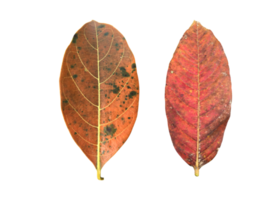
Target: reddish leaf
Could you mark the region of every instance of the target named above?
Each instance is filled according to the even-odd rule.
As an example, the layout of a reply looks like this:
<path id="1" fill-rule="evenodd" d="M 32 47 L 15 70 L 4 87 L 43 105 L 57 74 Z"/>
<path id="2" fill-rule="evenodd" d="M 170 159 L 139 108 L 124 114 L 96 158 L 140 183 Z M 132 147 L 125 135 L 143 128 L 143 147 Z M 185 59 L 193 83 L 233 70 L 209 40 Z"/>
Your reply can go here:
<path id="1" fill-rule="evenodd" d="M 123 35 L 110 25 L 92 21 L 83 26 L 74 36 L 65 53 L 60 77 L 61 99 L 61 105 L 64 118 L 67 126 L 74 140 L 84 153 L 87 156 L 97 169 L 98 180 L 102 180 L 100 173 L 101 169 L 108 160 L 115 154 L 128 138 L 132 130 L 137 116 L 139 95 L 139 87 L 135 61 L 134 57 Z"/>
<path id="2" fill-rule="evenodd" d="M 222 47 L 219 41 L 215 37 L 211 31 L 205 28 L 199 23 L 195 21 L 187 31 L 186 31 L 181 39 L 170 63 L 168 71 L 165 91 L 166 111 L 169 129 L 173 144 L 179 155 L 183 158 L 185 162 L 194 167 L 196 176 L 199 176 L 199 169 L 214 158 L 220 147 L 225 129 L 230 116 L 232 94 L 231 93 L 231 83 L 228 62 Z"/>

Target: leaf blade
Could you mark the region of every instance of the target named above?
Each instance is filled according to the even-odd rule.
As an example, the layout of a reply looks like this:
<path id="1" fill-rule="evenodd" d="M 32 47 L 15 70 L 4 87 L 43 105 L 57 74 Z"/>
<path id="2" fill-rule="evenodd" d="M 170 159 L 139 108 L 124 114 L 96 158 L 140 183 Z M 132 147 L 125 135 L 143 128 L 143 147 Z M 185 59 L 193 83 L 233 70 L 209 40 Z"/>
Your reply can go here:
<path id="1" fill-rule="evenodd" d="M 231 84 L 227 59 L 220 43 L 216 38 L 211 31 L 205 28 L 199 23 L 195 21 L 184 34 L 180 41 L 169 66 L 166 83 L 165 94 L 166 101 L 165 106 L 170 134 L 175 148 L 178 153 L 183 159 L 187 163 L 195 168 L 196 175 L 199 175 L 199 169 L 214 158 L 221 144 L 225 128 L 229 119 L 231 107 Z"/>
<path id="2" fill-rule="evenodd" d="M 107 24 L 102 24 L 95 21 L 91 21 L 83 26 L 74 36 L 65 53 L 60 78 L 61 105 L 64 118 L 67 126 L 73 139 L 97 169 L 98 173 L 98 179 L 103 180 L 100 176 L 100 170 L 111 157 L 115 154 L 128 138 L 132 130 L 137 116 L 139 92 L 138 76 L 135 67 L 135 59 L 127 43 L 122 35 L 113 27 Z M 135 91 L 134 95 L 130 99 L 132 91 Z"/>

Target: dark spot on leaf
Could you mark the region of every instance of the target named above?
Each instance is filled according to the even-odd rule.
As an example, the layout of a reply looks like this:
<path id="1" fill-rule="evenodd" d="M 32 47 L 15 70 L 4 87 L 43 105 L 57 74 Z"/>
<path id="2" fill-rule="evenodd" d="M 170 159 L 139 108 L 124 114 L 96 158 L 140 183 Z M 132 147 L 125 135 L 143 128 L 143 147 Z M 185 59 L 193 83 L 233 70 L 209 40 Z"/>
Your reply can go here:
<path id="1" fill-rule="evenodd" d="M 81 47 L 78 47 L 79 50 L 81 50 Z"/>
<path id="2" fill-rule="evenodd" d="M 71 68 L 74 68 L 74 65 L 71 65 Z"/>
<path id="3" fill-rule="evenodd" d="M 120 69 L 122 72 L 122 76 L 125 77 L 129 77 L 130 75 L 126 70 L 124 67 L 120 67 Z"/>
<path id="4" fill-rule="evenodd" d="M 103 36 L 107 36 L 109 33 L 109 32 L 107 32 L 103 34 L 105 35 Z"/>
<path id="5" fill-rule="evenodd" d="M 78 35 L 76 34 L 73 36 L 72 43 L 76 43 L 77 39 L 78 39 Z"/>
<path id="6" fill-rule="evenodd" d="M 137 93 L 135 91 L 131 91 L 129 95 L 129 98 L 133 98 L 134 95 L 135 97 Z"/>
<path id="7" fill-rule="evenodd" d="M 74 132 L 75 136 L 77 133 L 78 132 Z"/>
<path id="8" fill-rule="evenodd" d="M 98 28 L 104 28 L 106 26 L 102 24 L 103 25 L 99 25 Z"/>
<path id="9" fill-rule="evenodd" d="M 118 94 L 120 89 L 119 88 L 118 86 L 114 85 L 113 84 L 114 89 L 112 90 L 114 94 Z"/>
<path id="10" fill-rule="evenodd" d="M 64 100 L 63 103 L 68 103 L 68 100 Z"/>
<path id="11" fill-rule="evenodd" d="M 132 87 L 128 86 L 126 87 L 129 89 Z"/>
<path id="12" fill-rule="evenodd" d="M 134 62 L 132 65 L 133 70 L 134 69 L 136 68 L 136 64 Z"/>
<path id="13" fill-rule="evenodd" d="M 106 136 L 110 135 L 113 136 L 113 135 L 116 131 L 117 130 L 113 124 L 109 125 L 111 126 L 106 125 L 108 126 L 104 127 L 104 132 Z"/>
<path id="14" fill-rule="evenodd" d="M 74 74 L 73 77 L 74 79 L 78 77 L 77 74 Z"/>

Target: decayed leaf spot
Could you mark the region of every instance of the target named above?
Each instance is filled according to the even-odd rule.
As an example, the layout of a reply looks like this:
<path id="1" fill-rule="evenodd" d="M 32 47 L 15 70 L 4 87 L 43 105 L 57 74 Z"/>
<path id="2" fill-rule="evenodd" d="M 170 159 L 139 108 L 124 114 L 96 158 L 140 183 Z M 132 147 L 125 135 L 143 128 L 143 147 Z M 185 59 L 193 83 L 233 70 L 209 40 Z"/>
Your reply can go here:
<path id="1" fill-rule="evenodd" d="M 109 135 L 111 135 L 113 138 L 113 136 L 117 129 L 115 128 L 113 124 L 109 125 L 111 126 L 106 125 L 108 126 L 104 127 L 104 132 L 106 136 Z"/>
<path id="2" fill-rule="evenodd" d="M 114 155 L 127 139 L 131 132 L 137 116 L 139 96 L 139 87 L 135 61 L 134 57 L 123 35 L 110 25 L 106 24 L 102 24 L 95 21 L 91 21 L 83 26 L 73 37 L 71 43 L 68 47 L 65 53 L 60 77 L 61 99 L 61 105 L 64 118 L 72 137 L 85 154 L 98 170 L 98 178 L 101 179 L 100 174 L 100 170 L 109 159 Z"/>
<path id="3" fill-rule="evenodd" d="M 180 41 L 169 66 L 167 77 L 165 92 L 166 108 L 169 129 L 173 144 L 178 153 L 189 165 L 194 167 L 196 176 L 199 174 L 199 169 L 214 158 L 220 147 L 225 129 L 230 116 L 232 92 L 228 62 L 222 47 L 219 41 L 215 37 L 211 31 L 205 28 L 199 23 L 195 21 L 185 33 Z"/>

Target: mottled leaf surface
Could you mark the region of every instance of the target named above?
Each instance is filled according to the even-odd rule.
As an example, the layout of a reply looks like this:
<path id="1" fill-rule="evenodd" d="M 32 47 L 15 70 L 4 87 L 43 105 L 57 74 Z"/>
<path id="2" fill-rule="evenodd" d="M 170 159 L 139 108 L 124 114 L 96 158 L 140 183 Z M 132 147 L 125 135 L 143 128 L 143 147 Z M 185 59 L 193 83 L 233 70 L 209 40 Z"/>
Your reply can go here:
<path id="1" fill-rule="evenodd" d="M 216 155 L 221 145 L 225 129 L 230 116 L 232 95 L 231 90 L 231 83 L 228 62 L 220 42 L 216 38 L 211 31 L 205 28 L 199 23 L 195 21 L 191 26 L 184 34 L 179 43 L 169 66 L 167 77 L 165 92 L 165 103 L 169 129 L 172 141 L 175 148 L 179 155 L 183 158 L 185 162 L 194 167 L 196 176 L 198 176 L 200 168 L 213 159 Z"/>
<path id="2" fill-rule="evenodd" d="M 64 55 L 60 79 L 61 97 L 61 106 L 64 118 L 71 135 L 77 144 L 98 170 L 98 177 L 100 180 L 100 170 L 109 159 L 115 154 L 128 138 L 132 130 L 137 116 L 139 95 L 139 87 L 135 61 L 134 57 L 130 49 L 124 36 L 111 25 L 91 21 L 83 26 L 74 36 Z"/>

